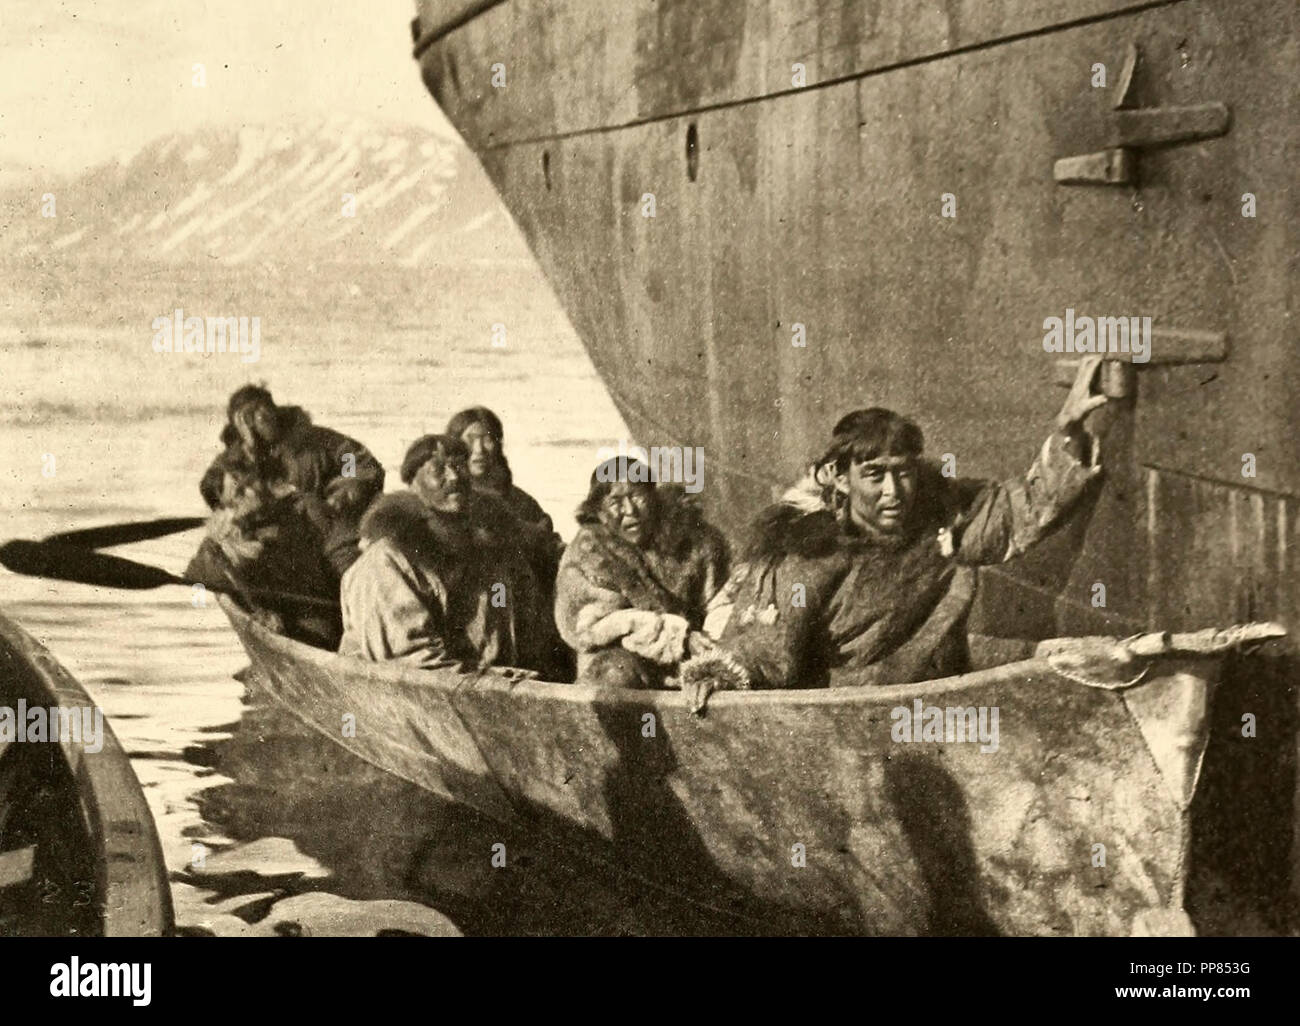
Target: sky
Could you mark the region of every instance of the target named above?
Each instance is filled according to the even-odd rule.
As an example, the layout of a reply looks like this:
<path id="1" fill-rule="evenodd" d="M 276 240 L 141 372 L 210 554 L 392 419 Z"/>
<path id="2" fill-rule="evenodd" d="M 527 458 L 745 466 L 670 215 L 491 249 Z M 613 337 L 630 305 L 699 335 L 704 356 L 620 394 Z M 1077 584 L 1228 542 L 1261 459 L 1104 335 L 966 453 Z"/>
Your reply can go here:
<path id="1" fill-rule="evenodd" d="M 74 173 L 116 157 L 127 157 L 154 137 L 216 124 L 272 123 L 340 114 L 447 130 L 447 123 L 423 87 L 411 51 L 410 22 L 415 12 L 414 0 L 0 0 L 0 182 L 26 173 Z M 195 63 L 206 66 L 206 86 L 193 86 Z"/>

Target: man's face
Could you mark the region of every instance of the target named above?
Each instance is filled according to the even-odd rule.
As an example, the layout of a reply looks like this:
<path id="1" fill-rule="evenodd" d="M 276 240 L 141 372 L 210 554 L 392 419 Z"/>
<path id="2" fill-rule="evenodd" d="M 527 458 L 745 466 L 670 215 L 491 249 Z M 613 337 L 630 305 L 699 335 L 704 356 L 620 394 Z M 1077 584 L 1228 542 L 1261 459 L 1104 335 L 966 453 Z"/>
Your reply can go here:
<path id="1" fill-rule="evenodd" d="M 411 487 L 427 506 L 436 511 L 446 513 L 460 513 L 465 509 L 471 485 L 466 456 L 457 454 L 446 456 L 436 452 L 418 470 L 412 481 Z"/>
<path id="2" fill-rule="evenodd" d="M 917 476 L 915 459 L 911 457 L 881 457 L 864 463 L 851 463 L 847 472 L 837 477 L 840 490 L 847 493 L 850 517 L 855 524 L 869 533 L 896 537 L 904 532 L 915 501 Z"/>
<path id="3" fill-rule="evenodd" d="M 227 471 L 223 476 L 220 504 L 223 508 L 234 509 L 240 512 L 246 512 L 264 503 L 267 497 L 261 482 L 251 476 L 239 475 Z"/>
<path id="4" fill-rule="evenodd" d="M 270 402 L 263 400 L 259 400 L 246 407 L 248 419 L 256 435 L 267 444 L 273 444 L 278 440 L 280 433 L 280 423 L 275 406 Z"/>
<path id="5" fill-rule="evenodd" d="M 495 468 L 500 450 L 498 442 L 482 424 L 473 424 L 462 433 L 461 438 L 469 450 L 468 468 L 471 476 L 480 477 L 491 472 Z"/>
<path id="6" fill-rule="evenodd" d="M 601 522 L 607 529 L 632 544 L 643 548 L 649 545 L 655 525 L 655 510 L 653 496 L 649 488 L 641 484 L 625 481 L 616 481 L 602 501 L 598 515 Z"/>

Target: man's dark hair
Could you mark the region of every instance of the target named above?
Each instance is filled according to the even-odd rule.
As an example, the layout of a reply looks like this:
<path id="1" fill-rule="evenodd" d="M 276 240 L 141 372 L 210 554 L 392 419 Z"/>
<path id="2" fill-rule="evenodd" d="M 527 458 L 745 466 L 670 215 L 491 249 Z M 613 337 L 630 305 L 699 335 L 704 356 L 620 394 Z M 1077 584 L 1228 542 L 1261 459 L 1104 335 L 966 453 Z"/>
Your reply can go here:
<path id="1" fill-rule="evenodd" d="M 250 384 L 241 387 L 232 394 L 228 402 L 227 411 L 228 422 L 233 422 L 236 411 L 249 403 L 263 401 L 275 406 L 271 392 L 262 385 Z"/>
<path id="2" fill-rule="evenodd" d="M 598 465 L 591 475 L 588 494 L 578 507 L 575 516 L 577 523 L 585 525 L 599 522 L 599 511 L 602 503 L 612 490 L 614 483 L 626 481 L 646 490 L 653 498 L 656 494 L 656 487 L 649 466 L 639 460 L 622 456 L 610 458 Z M 632 467 L 640 468 L 633 476 Z"/>
<path id="3" fill-rule="evenodd" d="M 854 411 L 842 417 L 833 430 L 831 444 L 816 465 L 821 466 L 833 464 L 837 473 L 845 473 L 851 463 L 862 463 L 884 456 L 920 456 L 924 446 L 923 433 L 914 422 L 888 409 L 874 407 Z"/>
<path id="4" fill-rule="evenodd" d="M 400 476 L 403 484 L 409 485 L 422 466 L 436 454 L 444 459 L 455 457 L 468 458 L 468 449 L 458 437 L 447 435 L 425 435 L 414 442 L 409 448 L 401 465 Z"/>

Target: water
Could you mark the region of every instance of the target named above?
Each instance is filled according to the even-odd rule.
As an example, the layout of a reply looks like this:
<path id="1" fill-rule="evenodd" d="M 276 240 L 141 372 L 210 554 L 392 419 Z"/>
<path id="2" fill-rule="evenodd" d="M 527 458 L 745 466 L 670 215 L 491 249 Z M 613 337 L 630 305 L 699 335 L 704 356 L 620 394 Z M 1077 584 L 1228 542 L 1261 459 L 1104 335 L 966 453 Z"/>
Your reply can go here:
<path id="1" fill-rule="evenodd" d="M 482 403 L 501 414 L 515 479 L 545 506 L 566 538 L 599 448 L 626 436 L 625 428 L 542 278 L 516 262 L 394 279 L 322 279 L 317 290 L 289 301 L 267 286 L 252 303 L 237 300 L 258 287 L 257 276 L 140 274 L 64 272 L 56 293 L 48 275 L 10 293 L 0 332 L 8 401 L 0 417 L 0 475 L 5 537 L 37 538 L 57 531 L 136 519 L 204 513 L 196 482 L 216 450 L 227 395 L 246 380 L 265 380 L 280 402 L 305 405 L 316 421 L 364 441 L 385 465 L 393 491 L 406 445 L 463 406 Z M 196 608 L 188 590 L 120 591 L 21 577 L 3 571 L 4 609 L 51 650 L 100 704 L 129 754 L 159 828 L 182 933 L 436 932 L 444 923 L 426 910 L 439 909 L 467 933 L 595 933 L 627 930 L 628 905 L 611 902 L 596 871 L 389 777 L 307 730 L 268 697 L 248 693 L 233 676 L 247 661 L 216 602 Z M 152 320 L 179 305 L 194 313 L 262 313 L 262 360 L 248 366 L 231 356 L 158 355 L 150 347 Z M 179 573 L 197 546 L 198 531 L 112 550 Z M 513 853 L 507 870 L 490 868 L 490 847 L 500 839 Z M 506 348 L 490 345 L 493 323 L 507 325 Z"/>

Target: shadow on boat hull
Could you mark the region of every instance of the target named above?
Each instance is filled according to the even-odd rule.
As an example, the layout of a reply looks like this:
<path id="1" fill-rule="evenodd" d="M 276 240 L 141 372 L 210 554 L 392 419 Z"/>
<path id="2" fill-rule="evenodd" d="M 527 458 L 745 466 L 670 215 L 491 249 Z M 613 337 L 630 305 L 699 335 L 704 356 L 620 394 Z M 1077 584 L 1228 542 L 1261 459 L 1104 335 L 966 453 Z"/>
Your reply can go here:
<path id="1" fill-rule="evenodd" d="M 1283 719 L 1289 705 L 1264 687 L 1216 689 L 1224 656 L 1178 656 L 1148 660 L 1138 682 L 1086 677 L 1043 657 L 943 680 L 899 687 L 716 695 L 705 718 L 694 717 L 676 692 L 611 692 L 497 675 L 409 671 L 347 659 L 272 635 L 223 600 L 261 686 L 319 732 L 389 773 L 511 825 L 538 830 L 683 901 L 752 924 L 753 932 L 909 934 L 1114 935 L 1192 930 L 1187 910 L 1203 918 L 1201 930 L 1269 932 L 1266 907 L 1244 916 L 1242 900 L 1275 901 L 1275 892 L 1216 862 L 1242 848 L 1231 792 L 1249 815 L 1252 777 L 1286 770 L 1268 752 L 1228 741 L 1248 698 Z M 998 749 L 972 742 L 900 743 L 891 736 L 896 711 L 919 700 L 926 707 L 1000 710 Z M 1273 843 L 1246 846 L 1272 861 L 1283 890 L 1292 812 L 1278 807 Z M 1190 879 L 1207 893 L 1188 892 Z"/>

